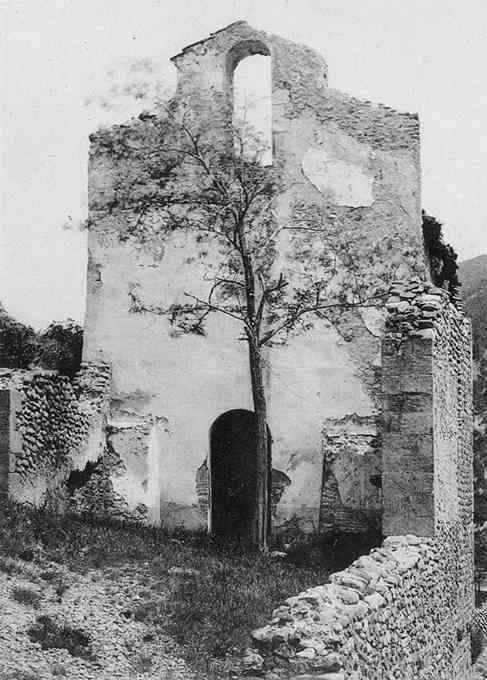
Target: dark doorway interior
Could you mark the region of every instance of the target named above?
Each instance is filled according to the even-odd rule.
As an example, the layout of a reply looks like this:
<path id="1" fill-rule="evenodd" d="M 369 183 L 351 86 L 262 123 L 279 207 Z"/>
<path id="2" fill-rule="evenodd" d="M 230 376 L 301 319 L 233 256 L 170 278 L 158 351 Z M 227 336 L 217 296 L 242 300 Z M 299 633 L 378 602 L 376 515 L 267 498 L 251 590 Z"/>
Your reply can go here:
<path id="1" fill-rule="evenodd" d="M 247 540 L 250 536 L 252 511 L 256 495 L 256 422 L 254 412 L 238 409 L 224 413 L 215 420 L 210 431 L 211 509 L 211 521 L 212 533 L 222 536 L 231 537 Z M 270 522 L 271 480 L 271 436 L 268 430 L 269 452 L 269 493 L 268 523 Z"/>

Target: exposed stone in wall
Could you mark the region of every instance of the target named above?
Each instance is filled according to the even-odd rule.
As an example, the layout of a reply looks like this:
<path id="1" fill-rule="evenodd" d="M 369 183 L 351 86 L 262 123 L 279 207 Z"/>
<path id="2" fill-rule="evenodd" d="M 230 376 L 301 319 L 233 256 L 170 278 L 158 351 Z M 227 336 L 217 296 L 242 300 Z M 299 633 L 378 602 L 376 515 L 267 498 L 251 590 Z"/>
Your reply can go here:
<path id="1" fill-rule="evenodd" d="M 111 417 L 107 427 L 107 447 L 110 464 L 104 468 L 109 475 L 111 484 L 116 495 L 122 498 L 130 511 L 140 516 L 140 508 L 145 505 L 147 518 L 151 523 L 159 524 L 161 520 L 160 515 L 160 486 L 158 448 L 157 440 L 159 427 L 151 416 L 134 418 L 126 421 Z"/>
<path id="2" fill-rule="evenodd" d="M 53 511 L 85 513 L 105 519 L 159 523 L 158 490 L 154 495 L 154 486 L 158 487 L 157 467 L 150 458 L 155 453 L 151 448 L 154 427 L 152 421 L 131 423 L 128 428 L 115 427 L 108 423 L 110 401 L 111 369 L 104 361 L 83 364 L 73 381 L 52 371 L 38 370 L 30 371 L 4 370 L 0 375 L 0 489 L 17 501 L 48 505 Z M 148 469 L 154 474 L 154 480 L 149 479 Z M 119 444 L 121 438 L 125 440 L 125 448 Z M 145 475 L 141 474 L 145 465 Z"/>
<path id="3" fill-rule="evenodd" d="M 285 490 L 291 483 L 291 479 L 285 473 L 278 469 L 272 468 L 271 475 L 271 516 L 275 517 L 277 511 L 277 507 Z"/>
<path id="4" fill-rule="evenodd" d="M 469 625 L 457 608 L 458 571 L 456 563 L 459 549 L 442 538 L 424 539 L 410 535 L 386 538 L 382 547 L 360 558 L 344 571 L 332 575 L 329 583 L 315 587 L 288 599 L 274 611 L 271 623 L 252 633 L 255 655 L 245 654 L 244 663 L 249 674 L 273 678 L 297 678 L 306 673 L 324 680 L 361 680 L 376 678 L 397 678 L 401 680 L 469 680 L 471 671 Z"/>
<path id="5" fill-rule="evenodd" d="M 47 492 L 59 487 L 67 476 L 76 459 L 81 453 L 88 430 L 88 419 L 80 409 L 76 393 L 69 378 L 50 371 L 38 370 L 34 371 L 3 371 L 0 382 L 6 392 L 10 394 L 10 432 L 8 493 L 18 500 L 27 500 L 37 504 L 43 501 Z"/>
<path id="6" fill-rule="evenodd" d="M 142 503 L 134 504 L 129 503 L 126 498 L 115 490 L 112 478 L 118 476 L 123 476 L 126 472 L 126 468 L 118 455 L 111 447 L 107 447 L 106 453 L 94 462 L 88 461 L 83 474 L 72 472 L 68 480 L 68 488 L 67 511 L 79 514 L 86 514 L 104 520 L 126 522 L 148 522 L 148 507 Z"/>
<path id="7" fill-rule="evenodd" d="M 207 462 L 205 460 L 196 472 L 196 477 L 195 481 L 196 485 L 196 492 L 198 500 L 198 506 L 201 514 L 206 520 L 208 512 L 210 499 L 209 498 L 209 472 Z"/>
<path id="8" fill-rule="evenodd" d="M 209 478 L 209 473 L 206 459 L 196 472 L 195 483 L 199 510 L 202 516 L 206 520 L 209 508 L 210 499 Z M 271 515 L 275 516 L 278 504 L 286 487 L 292 482 L 287 475 L 281 471 L 273 468 L 271 475 Z"/>
<path id="9" fill-rule="evenodd" d="M 324 533 L 337 531 L 346 532 L 364 532 L 379 528 L 381 519 L 382 499 L 380 478 L 382 466 L 379 430 L 377 417 L 353 415 L 338 419 L 330 419 L 326 422 L 323 432 L 323 481 L 320 511 L 320 532 Z"/>

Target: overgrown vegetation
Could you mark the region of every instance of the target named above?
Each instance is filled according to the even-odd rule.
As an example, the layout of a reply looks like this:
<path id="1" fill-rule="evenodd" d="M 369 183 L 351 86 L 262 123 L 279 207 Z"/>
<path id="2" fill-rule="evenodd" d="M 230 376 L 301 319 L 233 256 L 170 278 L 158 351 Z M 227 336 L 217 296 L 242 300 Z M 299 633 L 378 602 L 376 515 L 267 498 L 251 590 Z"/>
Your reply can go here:
<path id="1" fill-rule="evenodd" d="M 38 591 L 28 587 L 15 587 L 12 591 L 12 596 L 14 600 L 23 604 L 37 608 L 43 596 Z"/>
<path id="2" fill-rule="evenodd" d="M 0 305 L 0 367 L 26 369 L 32 366 L 37 366 L 47 369 L 56 370 L 65 375 L 72 377 L 79 369 L 81 361 L 83 334 L 83 329 L 71 319 L 61 323 L 53 322 L 43 331 L 37 332 L 30 326 L 17 321 L 7 314 Z"/>
<path id="3" fill-rule="evenodd" d="M 6 313 L 0 304 L 0 367 L 13 368 L 27 368 L 34 361 L 37 351 L 37 335 L 33 328 L 29 326 L 16 321 Z"/>
<path id="4" fill-rule="evenodd" d="M 42 579 L 49 583 L 57 580 L 57 573 L 51 562 L 56 562 L 73 571 L 84 573 L 91 569 L 100 569 L 112 584 L 130 578 L 131 605 L 122 615 L 147 624 L 150 635 L 170 635 L 174 641 L 176 652 L 201 672 L 219 679 L 247 644 L 250 631 L 268 620 L 274 608 L 286 598 L 314 585 L 325 582 L 329 573 L 343 567 L 369 547 L 355 537 L 325 540 L 317 536 L 289 548 L 289 559 L 249 551 L 240 543 L 220 542 L 204 533 L 172 532 L 162 529 L 95 522 L 86 518 L 52 515 L 47 512 L 4 501 L 0 505 L 0 553 L 8 570 L 10 558 L 23 558 L 40 565 Z M 73 632 L 57 630 L 54 622 L 38 619 L 34 633 L 42 644 L 71 644 L 85 647 Z M 367 538 L 374 545 L 380 543 L 380 536 Z"/>
<path id="5" fill-rule="evenodd" d="M 40 333 L 38 337 L 38 348 L 37 360 L 40 366 L 47 369 L 57 370 L 61 373 L 70 377 L 73 377 L 80 367 L 82 354 L 83 334 L 83 329 L 70 318 L 65 323 L 58 323 L 54 322 L 49 325 L 46 330 Z"/>
<path id="6" fill-rule="evenodd" d="M 474 404 L 474 456 L 475 522 L 482 523 L 487 521 L 487 481 L 485 472 L 487 467 L 487 316 L 485 311 L 487 303 L 487 255 L 483 255 L 461 263 L 459 272 L 462 285 L 462 298 L 466 314 L 471 319 L 473 335 L 474 380 L 473 384 Z"/>
<path id="7" fill-rule="evenodd" d="M 29 628 L 27 632 L 31 641 L 39 643 L 42 649 L 66 649 L 71 655 L 90 660 L 94 659 L 90 646 L 90 639 L 83 631 L 64 624 L 59 623 L 46 615 L 38 616 L 35 624 Z"/>
<path id="8" fill-rule="evenodd" d="M 444 243 L 442 231 L 442 224 L 435 218 L 426 214 L 423 209 L 422 218 L 423 236 L 426 254 L 429 262 L 431 278 L 434 284 L 439 287 L 446 288 L 452 297 L 459 292 L 460 284 L 458 277 L 458 271 L 457 254 L 449 244 Z"/>

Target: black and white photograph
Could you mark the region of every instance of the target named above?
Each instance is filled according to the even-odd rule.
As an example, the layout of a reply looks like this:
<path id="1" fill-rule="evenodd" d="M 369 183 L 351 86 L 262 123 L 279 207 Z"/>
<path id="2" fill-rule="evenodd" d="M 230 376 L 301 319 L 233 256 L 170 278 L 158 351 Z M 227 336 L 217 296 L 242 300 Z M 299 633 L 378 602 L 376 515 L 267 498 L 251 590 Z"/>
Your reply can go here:
<path id="1" fill-rule="evenodd" d="M 481 0 L 120 0 L 3 0 L 0 4 L 1 68 L 0 151 L 0 680 L 487 680 L 487 4 Z"/>

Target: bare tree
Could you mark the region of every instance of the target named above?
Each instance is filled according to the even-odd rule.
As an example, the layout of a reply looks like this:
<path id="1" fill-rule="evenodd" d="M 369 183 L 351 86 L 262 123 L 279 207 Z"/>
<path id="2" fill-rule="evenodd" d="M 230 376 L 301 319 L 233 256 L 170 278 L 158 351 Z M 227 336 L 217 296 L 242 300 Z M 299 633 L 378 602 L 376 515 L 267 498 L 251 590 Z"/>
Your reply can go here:
<path id="1" fill-rule="evenodd" d="M 308 330 L 318 318 L 332 322 L 335 315 L 345 308 L 376 305 L 382 295 L 361 277 L 356 254 L 364 237 L 359 229 L 352 235 L 326 216 L 322 205 L 296 202 L 288 224 L 277 223 L 274 213 L 274 203 L 280 191 L 273 167 L 261 164 L 263 150 L 248 131 L 231 130 L 224 141 L 215 142 L 214 134 L 191 126 L 186 117 L 168 110 L 165 118 L 143 115 L 135 125 L 101 131 L 96 137 L 98 153 L 106 152 L 113 160 L 112 188 L 93 200 L 92 215 L 124 215 L 120 239 L 162 238 L 172 230 L 194 231 L 203 257 L 210 247 L 218 249 L 221 257 L 217 265 L 209 265 L 205 276 L 209 289 L 205 296 L 196 295 L 189 287 L 185 294 L 186 300 L 167 307 L 145 304 L 136 284 L 130 290 L 132 312 L 164 314 L 180 332 L 205 334 L 205 322 L 211 314 L 223 314 L 238 322 L 248 349 L 248 362 L 257 431 L 256 451 L 257 467 L 257 486 L 250 542 L 262 549 L 267 548 L 269 468 L 268 452 L 267 403 L 264 374 L 266 348 L 274 343 L 285 343 L 290 333 Z M 278 256 L 284 241 L 292 246 L 293 256 L 285 260 Z"/>

